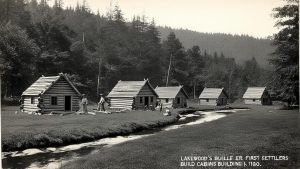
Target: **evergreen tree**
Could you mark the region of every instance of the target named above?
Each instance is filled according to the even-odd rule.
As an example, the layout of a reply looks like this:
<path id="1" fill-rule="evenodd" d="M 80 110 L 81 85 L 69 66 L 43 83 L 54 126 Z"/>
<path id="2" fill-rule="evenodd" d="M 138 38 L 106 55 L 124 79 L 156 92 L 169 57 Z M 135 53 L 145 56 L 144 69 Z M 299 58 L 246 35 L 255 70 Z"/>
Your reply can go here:
<path id="1" fill-rule="evenodd" d="M 195 98 L 197 94 L 198 95 L 199 95 L 203 88 L 202 84 L 206 81 L 206 76 L 204 73 L 205 65 L 205 61 L 203 56 L 201 56 L 200 46 L 193 46 L 192 48 L 187 50 L 187 54 L 189 59 L 189 76 L 190 82 L 189 87 L 190 85 L 193 89 L 193 94 Z M 188 91 L 190 91 L 189 89 Z"/>
<path id="2" fill-rule="evenodd" d="M 9 23 L 5 25 L 0 25 L 0 49 L 1 57 L 3 60 L 4 73 L 3 78 L 4 83 L 3 87 L 5 95 L 11 95 L 16 96 L 21 94 L 28 86 L 34 77 L 36 59 L 40 51 L 39 47 L 35 44 L 33 40 L 29 38 L 25 30 L 15 25 Z"/>
<path id="3" fill-rule="evenodd" d="M 170 70 L 169 77 L 166 77 L 167 81 L 168 81 L 167 85 L 178 85 L 182 84 L 183 85 L 188 84 L 188 61 L 186 53 L 182 44 L 176 37 L 174 33 L 172 32 L 171 32 L 168 37 L 166 41 L 163 42 L 163 46 L 165 51 L 165 55 L 167 59 L 165 59 L 165 68 L 167 72 L 170 63 Z"/>
<path id="4" fill-rule="evenodd" d="M 202 56 L 199 46 L 192 46 L 186 51 L 175 33 L 170 33 L 167 39 L 161 43 L 160 34 L 154 21 L 148 22 L 146 16 L 135 16 L 130 23 L 126 21 L 121 10 L 118 6 L 110 10 L 107 17 L 101 16 L 99 10 L 96 14 L 92 13 L 85 1 L 74 8 L 70 7 L 63 9 L 63 0 L 55 0 L 52 8 L 47 4 L 47 0 L 25 2 L 25 0 L 16 1 L 0 0 L 0 18 L 1 22 L 0 41 L 1 68 L 5 70 L 4 78 L 7 83 L 3 85 L 7 94 L 18 95 L 35 80 L 38 76 L 45 75 L 53 76 L 60 72 L 66 73 L 82 93 L 88 94 L 90 98 L 96 99 L 99 92 L 106 94 L 111 90 L 118 80 L 141 80 L 148 77 L 154 86 L 166 84 L 167 74 L 170 64 L 170 72 L 168 85 L 184 85 L 187 93 L 198 95 L 204 86 L 209 87 L 225 87 L 229 93 L 231 99 L 236 99 L 240 94 L 239 87 L 244 88 L 249 85 L 257 85 L 262 83 L 261 78 L 256 78 L 264 73 L 262 77 L 268 76 L 263 69 L 259 68 L 255 59 L 248 61 L 244 66 L 238 66 L 230 56 L 224 55 L 222 50 L 217 47 L 213 56 L 206 52 L 214 50 L 201 45 L 204 51 Z M 225 35 L 217 35 L 218 39 Z"/>
<path id="5" fill-rule="evenodd" d="M 244 68 L 242 76 L 242 80 L 243 86 L 247 86 L 251 87 L 255 86 L 259 86 L 260 74 L 261 71 L 259 66 L 255 58 L 253 56 L 252 60 L 245 61 Z"/>
<path id="6" fill-rule="evenodd" d="M 274 40 L 273 44 L 277 47 L 273 54 L 273 58 L 269 61 L 276 66 L 275 73 L 276 77 L 274 86 L 275 90 L 279 91 L 283 100 L 288 102 L 289 105 L 293 103 L 299 103 L 299 4 L 298 0 L 289 0 L 285 6 L 276 8 L 273 10 L 275 11 L 274 18 L 278 19 L 276 26 L 282 29 L 278 33 L 274 35 Z"/>
<path id="7" fill-rule="evenodd" d="M 0 0 L 0 23 L 6 24 L 6 23 L 10 22 L 14 24 L 18 25 L 22 28 L 26 28 L 29 24 L 30 26 L 30 16 L 29 12 L 25 10 L 25 5 L 26 5 L 24 0 Z"/>

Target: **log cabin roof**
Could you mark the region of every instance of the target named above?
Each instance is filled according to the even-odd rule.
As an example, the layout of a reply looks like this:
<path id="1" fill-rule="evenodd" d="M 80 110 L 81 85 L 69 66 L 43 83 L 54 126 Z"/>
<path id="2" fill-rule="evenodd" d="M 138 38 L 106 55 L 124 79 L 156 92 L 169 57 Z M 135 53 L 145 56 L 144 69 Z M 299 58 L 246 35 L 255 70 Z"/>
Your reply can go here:
<path id="1" fill-rule="evenodd" d="M 183 86 L 171 86 L 167 87 L 156 87 L 155 90 L 159 97 L 160 98 L 175 98 L 180 91 L 182 91 L 184 95 L 188 98 L 188 96 L 184 89 L 183 90 Z"/>
<path id="2" fill-rule="evenodd" d="M 63 73 L 61 73 L 57 76 L 46 76 L 48 77 L 43 76 L 41 77 L 37 80 L 29 87 L 22 93 L 22 96 L 28 95 L 37 96 L 37 95 L 45 93 L 46 91 L 50 89 L 52 85 L 60 79 L 62 78 L 65 79 L 76 92 L 77 93 L 80 95 L 80 93 L 70 81 Z"/>
<path id="3" fill-rule="evenodd" d="M 266 87 L 248 87 L 246 91 L 243 96 L 244 99 L 260 99 L 263 95 L 263 94 L 265 91 Z"/>
<path id="4" fill-rule="evenodd" d="M 224 90 L 224 88 L 204 88 L 202 92 L 199 97 L 201 99 L 215 99 L 219 98 L 219 97 L 222 93 L 223 92 L 227 98 L 228 96 Z"/>
<path id="5" fill-rule="evenodd" d="M 112 97 L 127 98 L 129 97 L 132 98 L 137 96 L 144 85 L 149 85 L 154 94 L 154 95 L 158 96 L 157 94 L 151 85 L 148 80 L 140 81 L 122 81 L 120 80 L 115 86 L 112 90 L 107 96 L 107 97 L 112 98 Z"/>

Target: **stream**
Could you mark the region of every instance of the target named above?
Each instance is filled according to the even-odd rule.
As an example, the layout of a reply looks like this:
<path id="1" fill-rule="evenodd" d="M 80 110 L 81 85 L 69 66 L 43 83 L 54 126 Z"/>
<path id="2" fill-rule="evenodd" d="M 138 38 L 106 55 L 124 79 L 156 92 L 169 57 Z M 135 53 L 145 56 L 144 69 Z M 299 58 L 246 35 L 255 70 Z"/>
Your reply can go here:
<path id="1" fill-rule="evenodd" d="M 105 138 L 90 142 L 83 143 L 70 145 L 56 148 L 52 147 L 41 149 L 27 149 L 22 151 L 6 152 L 2 152 L 2 167 L 4 168 L 17 169 L 22 168 L 35 169 L 39 168 L 46 169 L 55 169 L 68 162 L 89 154 L 94 154 L 92 153 L 98 152 L 105 148 L 108 148 L 117 144 L 123 143 L 129 141 L 151 136 L 160 132 L 167 132 L 170 130 L 175 130 L 187 126 L 199 124 L 216 120 L 225 117 L 229 114 L 248 109 L 233 109 L 229 110 L 225 110 L 211 111 L 204 112 L 198 111 L 193 114 L 181 115 L 179 120 L 175 123 L 162 128 L 156 128 L 151 130 L 147 130 L 131 134 L 127 136 L 121 136 Z"/>

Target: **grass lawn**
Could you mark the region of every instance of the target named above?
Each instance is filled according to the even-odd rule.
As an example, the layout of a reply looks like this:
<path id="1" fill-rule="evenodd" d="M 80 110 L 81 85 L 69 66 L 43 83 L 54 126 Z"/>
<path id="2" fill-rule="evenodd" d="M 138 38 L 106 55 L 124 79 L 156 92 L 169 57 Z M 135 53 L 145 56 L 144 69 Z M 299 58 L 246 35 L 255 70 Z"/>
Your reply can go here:
<path id="1" fill-rule="evenodd" d="M 190 126 L 164 132 L 160 132 L 155 135 L 140 139 L 116 145 L 110 148 L 102 149 L 99 153 L 92 154 L 71 162 L 62 167 L 65 169 L 90 169 L 99 168 L 103 169 L 150 168 L 164 169 L 175 168 L 180 168 L 180 162 L 181 156 L 191 156 L 189 155 L 204 156 L 239 155 L 244 156 L 248 155 L 257 156 L 288 156 L 288 161 L 260 161 L 261 167 L 255 168 L 278 168 L 295 169 L 300 167 L 300 149 L 299 110 L 275 110 L 273 106 L 251 106 L 252 110 L 238 112 L 221 119 L 207 123 Z M 203 167 L 207 169 L 212 167 Z M 191 167 L 182 167 L 185 168 L 193 168 Z"/>
<path id="2" fill-rule="evenodd" d="M 2 151 L 7 151 L 20 150 L 28 148 L 35 148 L 53 146 L 58 146 L 89 141 L 109 136 L 124 135 L 137 131 L 154 127 L 158 127 L 172 123 L 177 121 L 175 114 L 168 117 L 163 116 L 159 111 L 131 111 L 123 113 L 103 114 L 99 113 L 96 115 L 67 115 L 63 116 L 55 115 L 50 116 L 48 115 L 30 115 L 23 113 L 15 114 L 15 111 L 18 111 L 18 106 L 3 106 L 1 113 L 1 120 Z"/>

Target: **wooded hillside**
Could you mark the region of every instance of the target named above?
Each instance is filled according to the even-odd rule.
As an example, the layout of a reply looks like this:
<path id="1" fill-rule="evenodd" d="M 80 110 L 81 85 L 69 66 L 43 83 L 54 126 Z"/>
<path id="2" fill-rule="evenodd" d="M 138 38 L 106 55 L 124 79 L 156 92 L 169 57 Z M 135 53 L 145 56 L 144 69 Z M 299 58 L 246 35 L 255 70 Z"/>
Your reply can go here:
<path id="1" fill-rule="evenodd" d="M 147 21 L 145 16 L 136 16 L 126 23 L 121 10 L 117 5 L 111 10 L 94 13 L 84 4 L 79 4 L 75 7 L 69 7 L 63 8 L 63 0 L 55 0 L 54 6 L 49 6 L 46 0 L 39 1 L 35 0 L 28 1 L 22 0 L 13 1 L 9 0 L 0 0 L 0 53 L 2 60 L 1 66 L 3 77 L 2 97 L 19 96 L 33 82 L 42 75 L 56 75 L 61 72 L 67 73 L 69 78 L 81 92 L 86 94 L 92 100 L 98 99 L 99 93 L 108 94 L 118 80 L 142 80 L 147 77 L 153 86 L 161 86 L 184 85 L 185 90 L 192 96 L 198 97 L 204 87 L 224 87 L 227 91 L 232 102 L 241 97 L 247 86 L 270 86 L 273 74 L 258 63 L 265 61 L 268 52 L 272 52 L 267 40 L 260 40 L 249 37 L 243 37 L 219 34 L 211 35 L 201 34 L 193 32 L 183 33 L 179 29 L 174 32 L 167 33 L 162 29 L 157 27 L 154 21 Z M 170 64 L 170 71 L 169 79 L 166 78 Z M 193 41 L 187 41 L 193 37 Z"/>
<path id="2" fill-rule="evenodd" d="M 214 52 L 221 53 L 222 51 L 225 56 L 229 56 L 235 58 L 237 63 L 242 64 L 247 60 L 252 59 L 250 58 L 255 57 L 257 61 L 261 66 L 271 69 L 271 65 L 269 63 L 268 59 L 270 59 L 270 54 L 275 51 L 275 47 L 270 43 L 272 43 L 271 39 L 260 39 L 245 35 L 235 35 L 219 33 L 203 33 L 189 30 L 185 29 L 175 29 L 168 27 L 163 27 L 159 26 L 158 30 L 161 34 L 161 39 L 166 39 L 170 32 L 174 32 L 175 34 L 182 43 L 185 48 L 190 48 L 195 45 L 199 45 L 202 51 L 206 50 L 207 52 L 212 54 Z"/>

